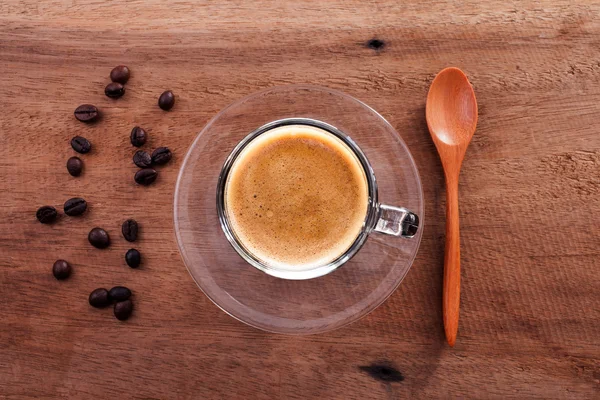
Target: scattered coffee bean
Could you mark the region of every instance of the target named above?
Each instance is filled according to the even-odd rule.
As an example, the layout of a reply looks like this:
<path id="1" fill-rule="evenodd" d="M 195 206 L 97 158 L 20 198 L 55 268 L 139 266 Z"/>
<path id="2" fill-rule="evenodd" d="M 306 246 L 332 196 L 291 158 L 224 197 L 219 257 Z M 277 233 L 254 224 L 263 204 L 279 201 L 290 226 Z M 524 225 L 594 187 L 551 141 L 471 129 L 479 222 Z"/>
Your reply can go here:
<path id="1" fill-rule="evenodd" d="M 130 139 L 133 146 L 138 147 L 140 147 L 146 143 L 147 139 L 147 135 L 146 131 L 142 128 L 138 126 L 135 126 L 132 130 L 130 135 Z"/>
<path id="2" fill-rule="evenodd" d="M 153 183 L 156 179 L 158 174 L 157 171 L 151 168 L 145 168 L 140 170 L 135 174 L 134 179 L 137 184 L 144 185 L 149 185 Z"/>
<path id="3" fill-rule="evenodd" d="M 130 290 L 126 287 L 121 286 L 117 286 L 112 288 L 109 290 L 109 299 L 112 301 L 118 301 L 116 302 L 124 301 L 130 298 L 131 294 L 132 294 Z"/>
<path id="4" fill-rule="evenodd" d="M 117 319 L 122 321 L 127 320 L 130 316 L 132 312 L 133 308 L 133 304 L 131 300 L 127 299 L 127 300 L 116 303 L 114 307 L 114 314 Z"/>
<path id="5" fill-rule="evenodd" d="M 77 152 L 83 154 L 88 153 L 91 149 L 91 143 L 85 138 L 80 136 L 76 136 L 72 138 L 71 143 L 72 148 Z"/>
<path id="6" fill-rule="evenodd" d="M 68 170 L 69 174 L 75 177 L 79 176 L 81 174 L 83 167 L 83 163 L 81 159 L 78 157 L 74 156 L 70 158 L 69 158 L 66 165 Z"/>
<path id="7" fill-rule="evenodd" d="M 174 105 L 175 101 L 174 95 L 172 91 L 169 90 L 164 92 L 160 95 L 158 102 L 159 107 L 164 110 L 167 111 L 171 109 Z"/>
<path id="8" fill-rule="evenodd" d="M 58 260 L 54 263 L 53 268 L 53 273 L 54 277 L 58 280 L 63 280 L 69 277 L 71 273 L 71 266 L 64 260 Z"/>
<path id="9" fill-rule="evenodd" d="M 110 303 L 109 292 L 104 288 L 98 288 L 91 292 L 89 296 L 89 304 L 94 307 L 99 308 L 107 307 Z"/>
<path id="10" fill-rule="evenodd" d="M 76 108 L 74 114 L 77 119 L 82 122 L 92 122 L 98 119 L 99 115 L 99 110 L 95 106 L 88 104 L 83 104 Z"/>
<path id="11" fill-rule="evenodd" d="M 111 98 L 119 98 L 125 94 L 125 88 L 122 83 L 114 82 L 110 82 L 105 88 L 105 95 Z"/>
<path id="12" fill-rule="evenodd" d="M 122 234 L 125 239 L 130 242 L 134 242 L 137 238 L 138 232 L 138 223 L 133 219 L 129 219 L 125 221 L 124 221 L 122 225 Z"/>
<path id="13" fill-rule="evenodd" d="M 40 222 L 44 224 L 49 224 L 55 221 L 58 215 L 57 211 L 54 207 L 50 206 L 43 206 L 38 209 L 36 213 L 36 217 L 39 221 Z"/>
<path id="14" fill-rule="evenodd" d="M 135 269 L 135 268 L 140 267 L 139 266 L 141 262 L 141 256 L 140 252 L 136 249 L 130 249 L 126 252 L 125 259 L 128 266 Z"/>
<path id="15" fill-rule="evenodd" d="M 110 245 L 110 238 L 107 232 L 101 228 L 95 227 L 89 232 L 88 237 L 89 242 L 95 247 L 100 249 L 104 249 Z"/>
<path id="16" fill-rule="evenodd" d="M 113 68 L 110 74 L 111 81 L 116 82 L 123 84 L 125 84 L 128 80 L 130 76 L 130 71 L 128 67 L 124 65 L 120 65 L 114 68 Z"/>
<path id="17" fill-rule="evenodd" d="M 147 168 L 151 166 L 152 162 L 151 156 L 145 151 L 139 150 L 134 154 L 133 159 L 133 161 L 135 165 L 141 168 Z"/>
<path id="18" fill-rule="evenodd" d="M 161 165 L 167 163 L 171 160 L 172 156 L 172 152 L 166 147 L 159 147 L 153 151 L 151 159 L 152 159 L 152 163 Z"/>
<path id="19" fill-rule="evenodd" d="M 69 216 L 78 216 L 84 213 L 87 209 L 87 202 L 82 198 L 71 198 L 64 203 L 64 213 Z"/>

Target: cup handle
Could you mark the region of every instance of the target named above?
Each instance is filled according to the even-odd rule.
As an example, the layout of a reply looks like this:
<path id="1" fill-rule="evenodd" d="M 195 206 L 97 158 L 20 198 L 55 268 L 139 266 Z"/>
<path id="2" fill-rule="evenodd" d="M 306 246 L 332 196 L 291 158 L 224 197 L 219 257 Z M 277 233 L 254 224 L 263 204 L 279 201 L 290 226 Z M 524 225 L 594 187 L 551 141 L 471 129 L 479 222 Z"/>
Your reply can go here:
<path id="1" fill-rule="evenodd" d="M 419 219 L 417 215 L 407 209 L 400 207 L 396 207 L 380 204 L 378 207 L 378 217 L 377 222 L 374 228 L 374 231 L 385 234 L 407 238 L 413 238 L 417 231 L 419 226 Z"/>

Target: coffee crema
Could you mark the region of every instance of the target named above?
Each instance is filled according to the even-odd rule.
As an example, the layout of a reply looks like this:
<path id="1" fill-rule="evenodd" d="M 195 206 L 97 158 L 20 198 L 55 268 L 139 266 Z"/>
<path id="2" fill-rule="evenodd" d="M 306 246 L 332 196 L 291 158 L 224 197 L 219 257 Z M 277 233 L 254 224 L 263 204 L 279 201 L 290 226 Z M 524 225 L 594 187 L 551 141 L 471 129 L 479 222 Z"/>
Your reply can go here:
<path id="1" fill-rule="evenodd" d="M 267 265 L 280 269 L 306 270 L 324 265 L 336 259 L 347 251 L 359 235 L 366 217 L 369 200 L 368 184 L 365 172 L 356 155 L 342 140 L 322 129 L 306 125 L 289 125 L 275 128 L 262 134 L 250 142 L 237 157 L 229 172 L 225 187 L 225 211 L 233 233 L 248 252 Z"/>

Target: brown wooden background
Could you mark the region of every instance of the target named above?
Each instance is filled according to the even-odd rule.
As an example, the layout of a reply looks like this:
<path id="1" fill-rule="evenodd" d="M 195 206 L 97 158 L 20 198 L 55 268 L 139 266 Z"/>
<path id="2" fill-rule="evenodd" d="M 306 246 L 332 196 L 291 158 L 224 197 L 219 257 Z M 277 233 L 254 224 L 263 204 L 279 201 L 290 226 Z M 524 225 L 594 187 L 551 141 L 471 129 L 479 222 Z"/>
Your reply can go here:
<path id="1" fill-rule="evenodd" d="M 344 399 L 451 397 L 496 398 L 599 398 L 600 385 L 600 2 L 587 1 L 461 2 L 423 1 L 222 1 L 218 2 L 100 1 L 5 1 L 0 2 L 0 396 L 94 398 L 335 398 Z M 409 146 L 421 171 L 426 201 L 426 226 L 418 257 L 406 280 L 388 301 L 369 316 L 350 326 L 322 336 L 290 337 L 264 333 L 237 322 L 220 311 L 196 287 L 179 258 L 172 227 L 172 199 L 176 175 L 188 145 L 209 118 L 232 101 L 262 88 L 289 83 L 310 83 L 340 89 L 370 104 L 395 126 Z M 445 204 L 442 170 L 424 122 L 424 100 L 434 73 L 451 64 L 465 70 L 475 87 L 481 118 L 461 174 L 463 285 L 459 338 L 454 350 L 445 346 L 441 321 L 441 287 Z M 135 187 L 128 134 L 134 123 L 148 128 L 151 148 L 167 144 L 176 156 L 152 188 Z M 90 309 L 86 298 L 94 287 L 124 284 L 135 290 L 135 314 L 126 324 L 116 321 L 109 310 Z M 34 218 L 36 208 L 47 203 L 58 207 L 71 196 L 83 196 L 90 201 L 90 212 L 82 219 L 64 219 L 52 226 L 42 226 Z M 138 246 L 146 258 L 144 267 L 130 271 L 121 258 L 128 246 L 119 235 L 120 222 L 127 217 L 137 218 L 144 228 Z M 64 164 L 72 152 L 68 140 L 78 133 L 90 138 L 95 149 L 83 158 L 87 169 L 79 180 L 68 176 Z M 123 62 L 133 70 L 125 97 L 115 102 L 102 94 L 112 67 Z M 91 127 L 78 123 L 71 115 L 76 105 L 91 101 L 104 111 L 103 121 Z M 405 377 L 401 382 L 381 383 L 358 368 L 375 363 L 389 363 Z M 114 239 L 110 250 L 100 252 L 87 245 L 86 234 L 95 225 L 105 226 Z M 49 272 L 56 258 L 66 258 L 76 269 L 70 281 L 57 282 Z M 167 87 L 176 92 L 177 104 L 169 114 L 156 108 L 157 96 Z M 385 43 L 378 51 L 364 45 L 375 37 Z"/>

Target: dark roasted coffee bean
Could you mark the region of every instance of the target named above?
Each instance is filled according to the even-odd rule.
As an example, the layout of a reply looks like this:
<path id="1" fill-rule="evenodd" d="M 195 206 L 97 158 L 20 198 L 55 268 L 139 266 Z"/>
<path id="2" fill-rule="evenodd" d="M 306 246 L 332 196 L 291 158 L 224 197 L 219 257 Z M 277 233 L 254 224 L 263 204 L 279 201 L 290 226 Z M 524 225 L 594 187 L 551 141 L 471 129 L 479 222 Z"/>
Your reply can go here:
<path id="1" fill-rule="evenodd" d="M 82 198 L 71 198 L 64 203 L 64 213 L 69 216 L 77 216 L 82 214 L 86 211 L 87 207 L 87 202 Z"/>
<path id="2" fill-rule="evenodd" d="M 133 161 L 135 165 L 141 168 L 147 168 L 151 166 L 152 162 L 151 156 L 145 151 L 139 150 L 134 154 L 133 159 Z"/>
<path id="3" fill-rule="evenodd" d="M 132 268 L 136 268 L 140 266 L 141 260 L 141 256 L 140 252 L 136 249 L 130 249 L 126 252 L 125 259 L 128 266 Z"/>
<path id="4" fill-rule="evenodd" d="M 119 65 L 112 70 L 110 74 L 111 81 L 116 82 L 123 84 L 125 84 L 128 80 L 130 76 L 130 72 L 128 67 L 123 65 Z"/>
<path id="5" fill-rule="evenodd" d="M 58 215 L 57 211 L 54 207 L 50 206 L 43 206 L 38 209 L 36 213 L 36 217 L 41 223 L 45 224 L 49 224 L 55 221 Z"/>
<path id="6" fill-rule="evenodd" d="M 134 178 L 135 182 L 141 185 L 149 185 L 153 183 L 156 179 L 158 174 L 157 171 L 151 168 L 140 169 L 135 175 Z"/>
<path id="7" fill-rule="evenodd" d="M 160 164 L 165 164 L 169 162 L 172 158 L 172 154 L 170 150 L 166 147 L 160 147 L 156 149 L 155 149 L 152 154 L 152 163 L 162 165 Z"/>
<path id="8" fill-rule="evenodd" d="M 109 299 L 112 301 L 118 301 L 116 302 L 123 301 L 129 299 L 132 293 L 131 292 L 127 287 L 119 286 L 118 286 L 111 288 L 109 291 Z"/>
<path id="9" fill-rule="evenodd" d="M 70 276 L 71 272 L 71 266 L 64 260 L 58 260 L 54 263 L 53 268 L 53 273 L 54 277 L 58 280 L 62 280 L 67 278 Z"/>
<path id="10" fill-rule="evenodd" d="M 94 307 L 98 308 L 102 308 L 107 306 L 110 304 L 109 293 L 106 288 L 98 288 L 91 292 L 89 296 L 89 304 Z"/>
<path id="11" fill-rule="evenodd" d="M 69 174 L 75 177 L 79 176 L 81 174 L 83 167 L 83 163 L 81 159 L 78 157 L 74 156 L 70 158 L 69 158 L 66 165 L 68 170 Z"/>
<path id="12" fill-rule="evenodd" d="M 125 87 L 121 83 L 115 82 L 110 82 L 105 88 L 105 95 L 111 98 L 119 98 L 124 95 L 125 91 Z"/>
<path id="13" fill-rule="evenodd" d="M 88 235 L 88 239 L 90 243 L 95 247 L 101 249 L 108 247 L 110 244 L 110 238 L 107 232 L 101 228 L 96 227 L 91 230 Z"/>
<path id="14" fill-rule="evenodd" d="M 99 115 L 99 110 L 95 106 L 88 104 L 83 104 L 76 108 L 74 114 L 77 119 L 82 122 L 92 122 L 98 119 Z"/>
<path id="15" fill-rule="evenodd" d="M 127 298 L 127 300 L 116 303 L 114 307 L 114 314 L 117 319 L 122 321 L 127 320 L 130 316 L 132 312 L 133 308 L 133 304 L 131 300 Z"/>
<path id="16" fill-rule="evenodd" d="M 158 103 L 159 107 L 164 110 L 167 111 L 171 109 L 174 105 L 175 104 L 175 100 L 173 92 L 169 90 L 162 93 L 159 98 Z"/>
<path id="17" fill-rule="evenodd" d="M 77 152 L 83 154 L 88 153 L 91 149 L 91 143 L 85 138 L 80 136 L 76 136 L 72 138 L 71 143 L 72 148 Z"/>
<path id="18" fill-rule="evenodd" d="M 140 147 L 146 143 L 147 139 L 147 135 L 146 131 L 142 128 L 138 126 L 137 126 L 132 129 L 130 136 L 130 140 L 133 146 L 138 147 Z"/>
<path id="19" fill-rule="evenodd" d="M 124 221 L 122 225 L 122 234 L 125 239 L 130 242 L 134 242 L 137 238 L 138 232 L 138 223 L 133 219 L 129 219 L 125 221 Z"/>

